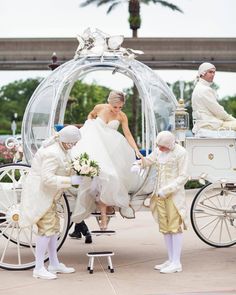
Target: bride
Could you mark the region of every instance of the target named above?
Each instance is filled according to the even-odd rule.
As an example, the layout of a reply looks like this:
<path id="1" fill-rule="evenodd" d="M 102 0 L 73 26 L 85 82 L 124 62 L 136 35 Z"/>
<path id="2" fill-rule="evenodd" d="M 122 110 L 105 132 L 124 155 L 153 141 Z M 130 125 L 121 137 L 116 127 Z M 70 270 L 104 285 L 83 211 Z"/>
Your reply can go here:
<path id="1" fill-rule="evenodd" d="M 111 91 L 108 97 L 108 103 L 96 105 L 92 111 L 88 114 L 88 119 L 80 130 L 82 135 L 82 139 L 72 152 L 74 157 L 84 152 L 88 153 L 91 160 L 96 160 L 100 167 L 100 175 L 93 180 L 84 178 L 78 190 L 78 195 L 74 211 L 71 218 L 75 222 L 79 222 L 88 217 L 92 212 L 96 210 L 96 203 L 101 213 L 101 221 L 100 226 L 101 230 L 106 230 L 107 226 L 107 206 L 129 207 L 129 197 L 128 193 L 137 181 L 137 176 L 129 171 L 136 158 L 143 158 L 130 131 L 128 124 L 128 119 L 126 115 L 122 110 L 125 103 L 125 96 L 123 92 Z M 121 124 L 124 135 L 117 131 Z"/>

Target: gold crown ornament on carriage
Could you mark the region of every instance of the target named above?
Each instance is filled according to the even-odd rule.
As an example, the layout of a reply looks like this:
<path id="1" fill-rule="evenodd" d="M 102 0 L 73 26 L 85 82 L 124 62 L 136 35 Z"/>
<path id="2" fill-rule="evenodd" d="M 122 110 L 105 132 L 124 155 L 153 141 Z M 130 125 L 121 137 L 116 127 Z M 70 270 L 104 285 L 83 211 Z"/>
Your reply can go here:
<path id="1" fill-rule="evenodd" d="M 112 36 L 96 28 L 96 29 L 92 30 L 91 28 L 87 28 L 81 35 L 77 35 L 77 40 L 79 41 L 79 45 L 75 53 L 74 59 L 77 59 L 83 56 L 87 56 L 92 55 L 97 56 L 101 56 L 101 60 L 103 56 L 111 56 L 117 54 L 121 55 L 130 59 L 135 58 L 137 54 L 143 54 L 143 52 L 139 50 L 135 50 L 128 48 L 120 47 L 124 40 L 124 35 L 114 35 Z"/>

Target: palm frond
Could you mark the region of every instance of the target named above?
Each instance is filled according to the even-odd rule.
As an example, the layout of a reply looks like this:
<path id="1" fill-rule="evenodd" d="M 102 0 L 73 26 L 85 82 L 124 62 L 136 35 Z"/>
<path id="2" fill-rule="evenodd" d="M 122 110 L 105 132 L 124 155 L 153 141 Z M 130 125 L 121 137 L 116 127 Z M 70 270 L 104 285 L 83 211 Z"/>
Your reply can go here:
<path id="1" fill-rule="evenodd" d="M 107 11 L 107 15 L 109 13 L 117 7 L 121 2 L 122 1 L 118 1 L 116 2 L 111 5 L 110 6 Z"/>
<path id="2" fill-rule="evenodd" d="M 113 2 L 116 2 L 118 0 L 102 0 L 98 1 L 99 3 L 99 5 L 106 4 Z"/>
<path id="3" fill-rule="evenodd" d="M 79 5 L 81 6 L 79 7 L 84 7 L 90 5 L 90 4 L 94 4 L 99 1 L 95 0 L 87 0 Z"/>
<path id="4" fill-rule="evenodd" d="M 174 11 L 178 11 L 182 13 L 184 12 L 177 6 L 173 4 L 163 0 L 152 0 L 150 1 L 156 4 L 157 3 L 161 4 L 162 6 L 167 7 L 173 10 Z M 147 1 L 144 2 L 151 2 L 149 1 L 145 0 Z M 143 2 L 145 1 L 141 1 Z M 147 4 L 149 3 L 145 3 Z"/>
<path id="5" fill-rule="evenodd" d="M 87 0 L 80 5 L 82 7 L 83 7 L 87 6 L 91 4 L 96 4 L 97 6 L 98 7 L 102 5 L 111 4 L 108 9 L 107 12 L 107 13 L 111 12 L 114 8 L 122 2 L 123 1 L 111 0 Z M 112 3 L 113 2 L 115 3 Z"/>

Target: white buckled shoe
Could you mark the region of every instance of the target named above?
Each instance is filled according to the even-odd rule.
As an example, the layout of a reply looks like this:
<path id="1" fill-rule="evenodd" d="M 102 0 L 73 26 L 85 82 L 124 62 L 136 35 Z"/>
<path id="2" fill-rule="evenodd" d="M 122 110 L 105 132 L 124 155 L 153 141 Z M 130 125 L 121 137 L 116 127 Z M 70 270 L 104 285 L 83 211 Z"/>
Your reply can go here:
<path id="1" fill-rule="evenodd" d="M 182 270 L 182 265 L 180 264 L 171 263 L 170 265 L 164 268 L 162 268 L 160 269 L 160 273 L 164 273 L 166 274 L 170 273 L 181 272 Z"/>
<path id="2" fill-rule="evenodd" d="M 35 269 L 33 271 L 33 277 L 38 278 L 51 280 L 52 279 L 56 279 L 57 277 L 56 275 L 48 271 L 47 271 L 45 267 L 43 267 L 37 270 L 38 269 Z"/>
<path id="3" fill-rule="evenodd" d="M 155 270 L 159 270 L 166 267 L 170 265 L 172 263 L 168 260 L 164 262 L 164 263 L 156 265 L 154 267 Z"/>
<path id="4" fill-rule="evenodd" d="M 58 266 L 54 266 L 50 265 L 48 267 L 48 271 L 52 273 L 66 273 L 64 274 L 74 273 L 75 271 L 75 269 L 71 267 L 66 267 L 63 263 L 59 263 L 59 265 Z"/>

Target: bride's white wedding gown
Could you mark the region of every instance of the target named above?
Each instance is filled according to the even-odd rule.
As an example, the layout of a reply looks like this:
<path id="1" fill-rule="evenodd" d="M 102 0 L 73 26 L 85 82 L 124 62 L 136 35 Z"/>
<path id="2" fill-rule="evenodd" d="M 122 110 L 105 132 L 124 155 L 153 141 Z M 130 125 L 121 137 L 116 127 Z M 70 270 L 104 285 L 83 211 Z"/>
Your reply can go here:
<path id="1" fill-rule="evenodd" d="M 138 186 L 139 180 L 139 175 L 130 172 L 132 164 L 136 160 L 134 151 L 129 144 L 126 139 L 121 133 L 117 131 L 120 123 L 117 119 L 106 123 L 100 118 L 98 117 L 95 119 L 86 121 L 84 125 L 80 130 L 82 135 L 82 138 L 72 150 L 72 156 L 75 157 L 80 154 L 86 152 L 90 157 L 90 159 L 97 161 L 100 167 L 100 174 L 93 181 L 92 179 L 84 176 L 82 182 L 78 189 L 78 193 L 76 202 L 72 217 L 72 221 L 79 222 L 88 217 L 96 208 L 95 199 L 94 182 L 99 193 L 100 200 L 107 205 L 121 207 L 128 207 L 130 199 L 128 193 Z"/>

